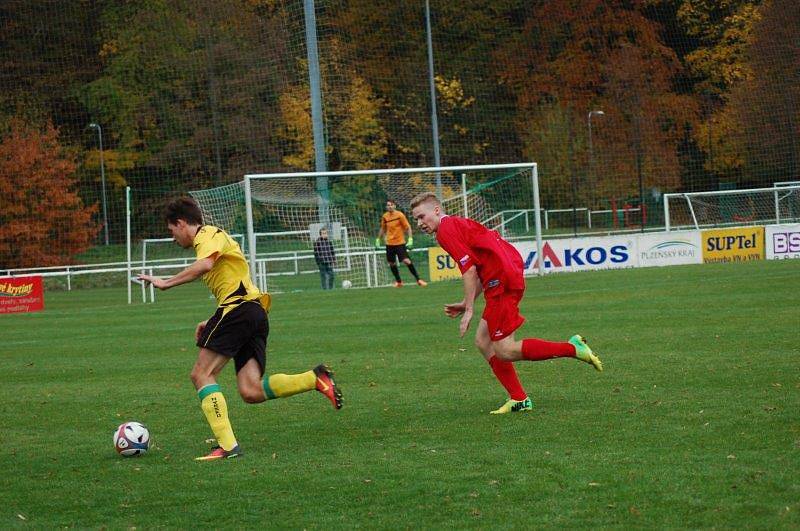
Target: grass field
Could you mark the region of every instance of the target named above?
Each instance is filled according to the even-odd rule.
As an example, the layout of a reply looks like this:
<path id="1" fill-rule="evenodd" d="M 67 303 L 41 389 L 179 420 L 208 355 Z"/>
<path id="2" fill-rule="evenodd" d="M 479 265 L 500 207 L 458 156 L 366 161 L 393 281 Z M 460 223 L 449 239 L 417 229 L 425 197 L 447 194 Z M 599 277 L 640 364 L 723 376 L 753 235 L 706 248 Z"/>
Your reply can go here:
<path id="1" fill-rule="evenodd" d="M 0 367 L 4 390 L 0 439 L 1 527 L 339 528 L 744 527 L 797 529 L 800 524 L 800 309 L 800 260 L 565 274 L 530 280 L 522 311 L 528 318 L 521 335 L 558 339 L 582 332 L 606 363 L 602 375 L 573 359 L 517 364 L 521 378 L 537 407 L 528 415 L 488 416 L 505 396 L 471 342 L 457 337 L 457 322 L 442 316 L 442 304 L 460 299 L 460 283 L 389 289 L 278 294 L 272 314 L 268 371 L 297 373 L 325 360 L 335 369 L 347 403 L 338 413 L 317 392 L 257 405 L 245 405 L 236 395 L 232 366 L 221 379 L 235 430 L 246 454 L 242 459 L 208 463 L 192 461 L 207 450 L 210 433 L 187 375 L 196 355 L 192 340 L 194 324 L 211 314 L 214 305 L 200 283 L 163 293 L 157 304 L 126 306 L 124 290 L 100 289 L 47 294 L 45 313 L 0 317 Z M 124 420 L 138 420 L 149 426 L 156 443 L 142 458 L 117 458 L 111 444 L 113 429 Z"/>

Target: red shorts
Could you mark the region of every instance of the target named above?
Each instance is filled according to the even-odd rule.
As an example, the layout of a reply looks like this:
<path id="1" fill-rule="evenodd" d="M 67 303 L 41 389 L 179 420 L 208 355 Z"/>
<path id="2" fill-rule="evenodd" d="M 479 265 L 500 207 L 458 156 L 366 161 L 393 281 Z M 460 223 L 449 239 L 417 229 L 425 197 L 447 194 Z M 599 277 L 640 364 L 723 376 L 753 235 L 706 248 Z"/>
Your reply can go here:
<path id="1" fill-rule="evenodd" d="M 518 305 L 524 294 L 524 290 L 511 290 L 503 293 L 498 296 L 486 299 L 486 304 L 482 317 L 487 323 L 491 341 L 499 341 L 510 335 L 524 323 L 525 319 L 519 312 Z"/>

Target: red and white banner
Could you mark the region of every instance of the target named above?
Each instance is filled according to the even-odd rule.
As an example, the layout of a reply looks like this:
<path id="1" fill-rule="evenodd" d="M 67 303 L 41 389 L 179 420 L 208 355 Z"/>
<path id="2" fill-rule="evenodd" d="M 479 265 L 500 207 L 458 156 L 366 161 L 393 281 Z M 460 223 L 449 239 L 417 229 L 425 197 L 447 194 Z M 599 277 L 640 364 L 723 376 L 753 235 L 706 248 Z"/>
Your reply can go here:
<path id="1" fill-rule="evenodd" d="M 623 235 L 621 236 L 606 236 L 557 239 L 547 239 L 543 241 L 543 262 L 545 270 L 549 272 L 560 272 L 638 267 L 638 258 L 636 254 L 636 235 Z M 523 258 L 525 274 L 530 275 L 535 273 L 538 269 L 536 242 L 512 242 Z"/>
<path id="2" fill-rule="evenodd" d="M 27 276 L 25 277 L 4 277 L 0 278 L 0 314 L 29 312 L 40 311 L 44 309 L 44 292 L 42 276 Z"/>

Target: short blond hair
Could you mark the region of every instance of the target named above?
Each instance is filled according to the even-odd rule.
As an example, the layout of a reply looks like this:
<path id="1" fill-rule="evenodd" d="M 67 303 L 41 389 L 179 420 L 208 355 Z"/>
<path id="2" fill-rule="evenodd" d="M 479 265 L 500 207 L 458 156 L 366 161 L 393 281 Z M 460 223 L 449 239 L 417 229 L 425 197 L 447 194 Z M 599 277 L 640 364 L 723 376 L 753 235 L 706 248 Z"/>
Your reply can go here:
<path id="1" fill-rule="evenodd" d="M 423 192 L 414 197 L 411 202 L 411 209 L 413 209 L 420 205 L 424 203 L 432 203 L 437 206 L 441 207 L 441 203 L 435 194 L 431 192 Z"/>

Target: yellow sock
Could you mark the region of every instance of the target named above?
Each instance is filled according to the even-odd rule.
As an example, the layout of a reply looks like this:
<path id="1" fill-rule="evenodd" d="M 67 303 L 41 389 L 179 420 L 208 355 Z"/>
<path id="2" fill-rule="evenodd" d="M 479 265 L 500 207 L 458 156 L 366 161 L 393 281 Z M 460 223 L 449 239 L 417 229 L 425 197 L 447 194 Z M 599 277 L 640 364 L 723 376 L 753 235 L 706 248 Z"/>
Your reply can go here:
<path id="1" fill-rule="evenodd" d="M 275 374 L 264 378 L 263 385 L 265 393 L 268 399 L 273 399 L 285 397 L 315 389 L 316 387 L 316 376 L 312 370 L 303 373 L 290 375 L 284 374 Z"/>
<path id="2" fill-rule="evenodd" d="M 229 451 L 235 447 L 237 442 L 229 420 L 226 401 L 223 394 L 221 393 L 219 384 L 214 383 L 204 386 L 198 392 L 198 396 L 201 401 L 201 407 L 214 434 L 218 443 L 224 450 Z"/>

